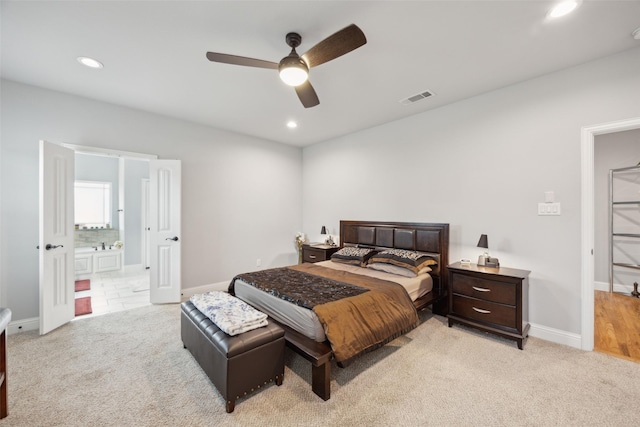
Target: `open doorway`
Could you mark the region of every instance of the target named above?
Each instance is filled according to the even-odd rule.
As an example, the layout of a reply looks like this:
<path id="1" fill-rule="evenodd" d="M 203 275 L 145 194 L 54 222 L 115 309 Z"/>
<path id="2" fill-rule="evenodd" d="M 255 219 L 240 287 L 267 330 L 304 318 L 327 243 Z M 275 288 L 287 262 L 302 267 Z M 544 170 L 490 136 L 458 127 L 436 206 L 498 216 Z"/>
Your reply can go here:
<path id="1" fill-rule="evenodd" d="M 581 291 L 582 300 L 581 333 L 582 349 L 591 352 L 594 348 L 594 316 L 595 264 L 594 254 L 595 240 L 595 186 L 594 182 L 595 154 L 595 136 L 640 129 L 640 118 L 635 118 L 598 125 L 583 127 L 581 135 L 581 155 L 582 177 L 581 181 L 582 211 L 581 217 L 582 221 L 582 234 L 581 256 L 582 260 Z"/>
<path id="2" fill-rule="evenodd" d="M 634 289 L 640 281 L 640 166 L 640 128 L 598 135 L 594 139 L 594 295 L 594 350 L 603 353 L 635 361 L 640 361 L 640 319 L 637 315 L 640 310 L 640 299 L 634 297 Z"/>
<path id="3" fill-rule="evenodd" d="M 75 189 L 74 194 L 75 228 L 74 232 L 75 254 L 75 288 L 76 318 L 92 316 L 121 311 L 150 304 L 150 277 L 145 258 L 148 251 L 148 240 L 143 239 L 148 206 L 143 205 L 145 198 L 143 182 L 149 182 L 149 164 L 147 160 L 132 159 L 111 155 L 75 152 Z"/>
<path id="4" fill-rule="evenodd" d="M 95 154 L 122 159 L 146 160 L 149 165 L 149 220 L 150 224 L 149 243 L 151 254 L 149 298 L 151 304 L 178 303 L 181 298 L 181 160 L 158 160 L 156 156 L 64 144 L 60 145 L 40 140 L 40 177 L 39 236 L 40 334 L 45 334 L 74 319 L 74 278 L 75 272 L 74 211 L 74 157 L 76 153 Z M 125 268 L 122 258 L 114 257 L 114 252 L 106 252 L 106 242 L 100 242 L 100 250 L 93 246 L 89 252 L 92 267 L 96 262 L 115 263 L 121 260 L 120 270 Z M 119 206 L 123 206 L 124 190 L 119 197 Z M 120 236 L 125 247 L 128 243 L 121 230 Z M 125 178 L 119 179 L 119 186 L 124 184 Z M 111 261 L 103 259 L 112 256 Z M 92 269 L 92 273 L 101 272 Z"/>

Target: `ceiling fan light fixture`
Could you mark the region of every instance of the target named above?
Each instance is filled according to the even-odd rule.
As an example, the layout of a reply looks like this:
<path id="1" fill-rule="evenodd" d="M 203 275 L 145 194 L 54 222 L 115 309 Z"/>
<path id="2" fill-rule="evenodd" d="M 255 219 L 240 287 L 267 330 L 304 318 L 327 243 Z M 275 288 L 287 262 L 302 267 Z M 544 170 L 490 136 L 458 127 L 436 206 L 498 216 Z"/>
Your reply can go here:
<path id="1" fill-rule="evenodd" d="M 279 63 L 235 55 L 213 52 L 206 52 L 207 59 L 214 62 L 251 67 L 270 69 L 278 69 L 280 77 L 285 84 L 293 86 L 296 93 L 304 108 L 311 108 L 320 104 L 317 94 L 308 79 L 309 75 L 309 69 L 333 60 L 362 46 L 367 42 L 364 33 L 355 24 L 351 24 L 317 43 L 313 46 L 300 58 L 295 49 L 301 45 L 302 37 L 297 33 L 291 32 L 286 35 L 285 40 L 291 50 L 289 55 L 282 59 Z"/>
<path id="2" fill-rule="evenodd" d="M 286 84 L 290 86 L 298 86 L 308 80 L 308 68 L 304 61 L 298 55 L 289 55 L 280 62 L 278 69 L 281 80 Z"/>

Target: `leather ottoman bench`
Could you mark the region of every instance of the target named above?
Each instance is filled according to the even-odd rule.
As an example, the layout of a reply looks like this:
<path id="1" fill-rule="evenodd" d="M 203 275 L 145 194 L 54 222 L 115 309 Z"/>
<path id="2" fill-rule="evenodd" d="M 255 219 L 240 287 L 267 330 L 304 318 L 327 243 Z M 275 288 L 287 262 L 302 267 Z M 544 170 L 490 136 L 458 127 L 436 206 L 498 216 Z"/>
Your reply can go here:
<path id="1" fill-rule="evenodd" d="M 236 400 L 252 392 L 273 381 L 279 386 L 283 383 L 284 371 L 284 330 L 272 321 L 268 321 L 268 326 L 259 328 L 233 336 L 228 335 L 194 306 L 192 302 L 186 301 L 181 304 L 181 336 L 184 347 L 188 349 L 226 401 L 226 412 L 233 412 Z"/>

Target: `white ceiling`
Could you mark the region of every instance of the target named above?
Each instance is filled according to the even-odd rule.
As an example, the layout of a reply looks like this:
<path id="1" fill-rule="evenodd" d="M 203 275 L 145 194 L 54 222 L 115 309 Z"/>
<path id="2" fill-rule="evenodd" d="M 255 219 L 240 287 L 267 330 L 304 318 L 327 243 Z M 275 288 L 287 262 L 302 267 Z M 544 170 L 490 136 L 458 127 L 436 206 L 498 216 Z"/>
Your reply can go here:
<path id="1" fill-rule="evenodd" d="M 4 78 L 298 146 L 304 146 L 405 117 L 535 77 L 640 46 L 630 34 L 640 26 L 640 1 L 584 1 L 573 14 L 550 23 L 545 18 L 552 1 L 266 1 L 1 1 L 1 73 Z M 353 22 L 366 34 L 368 43 L 353 52 L 311 70 L 310 79 L 321 101 L 319 106 L 305 110 L 293 90 L 280 81 L 276 71 L 214 63 L 204 58 L 207 51 L 235 54 L 277 62 L 289 53 L 284 36 L 293 30 L 302 36 L 301 55 L 316 43 Z M 104 62 L 104 68 L 96 71 L 82 66 L 75 59 L 79 56 L 89 56 Z M 437 95 L 407 106 L 399 101 L 427 89 Z M 290 130 L 285 125 L 291 118 L 299 123 L 298 129 Z"/>

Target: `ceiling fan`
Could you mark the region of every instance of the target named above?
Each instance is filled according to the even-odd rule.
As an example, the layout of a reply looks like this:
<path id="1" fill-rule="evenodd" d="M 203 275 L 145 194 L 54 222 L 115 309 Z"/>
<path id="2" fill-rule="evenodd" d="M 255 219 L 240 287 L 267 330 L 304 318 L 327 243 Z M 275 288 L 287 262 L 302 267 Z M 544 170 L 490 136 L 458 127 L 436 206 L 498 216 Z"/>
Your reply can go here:
<path id="1" fill-rule="evenodd" d="M 320 41 L 300 57 L 295 49 L 301 44 L 301 35 L 291 32 L 286 35 L 286 42 L 292 49 L 289 55 L 283 58 L 279 63 L 234 55 L 211 52 L 207 52 L 206 56 L 210 61 L 229 64 L 272 69 L 277 69 L 282 80 L 287 84 L 294 87 L 299 98 L 305 108 L 313 107 L 319 104 L 318 96 L 308 79 L 309 69 L 339 57 L 360 47 L 366 43 L 366 38 L 363 32 L 354 23 Z"/>

